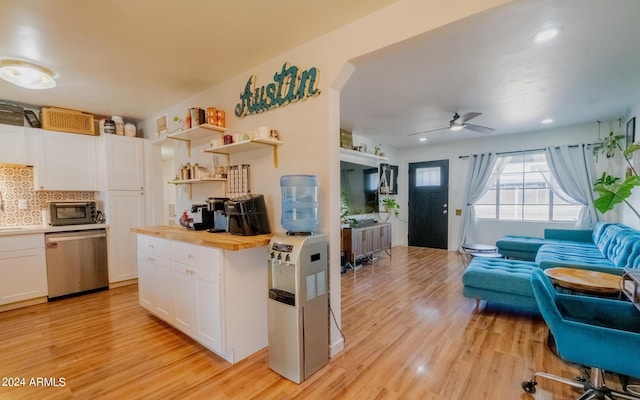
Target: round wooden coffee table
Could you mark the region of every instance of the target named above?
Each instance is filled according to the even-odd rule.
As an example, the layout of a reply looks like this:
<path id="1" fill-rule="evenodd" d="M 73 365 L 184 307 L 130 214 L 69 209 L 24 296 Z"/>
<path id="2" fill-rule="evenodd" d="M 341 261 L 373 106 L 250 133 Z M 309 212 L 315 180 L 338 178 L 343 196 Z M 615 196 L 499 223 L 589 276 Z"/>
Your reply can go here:
<path id="1" fill-rule="evenodd" d="M 594 294 L 618 294 L 621 290 L 620 286 L 622 277 L 617 275 L 595 271 L 575 268 L 569 268 L 559 267 L 544 270 L 544 273 L 551 278 L 554 284 L 569 290 Z"/>

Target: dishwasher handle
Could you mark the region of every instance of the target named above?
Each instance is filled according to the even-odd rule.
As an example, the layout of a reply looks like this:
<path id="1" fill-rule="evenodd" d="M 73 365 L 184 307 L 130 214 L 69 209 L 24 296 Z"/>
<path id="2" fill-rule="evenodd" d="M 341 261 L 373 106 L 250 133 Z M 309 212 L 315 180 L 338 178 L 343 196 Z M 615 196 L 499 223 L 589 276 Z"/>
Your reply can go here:
<path id="1" fill-rule="evenodd" d="M 70 236 L 66 236 L 51 238 L 47 238 L 47 242 L 50 243 L 64 242 L 69 241 L 73 241 L 89 239 L 104 238 L 106 237 L 106 233 L 98 233 L 100 234 L 84 235 Z"/>

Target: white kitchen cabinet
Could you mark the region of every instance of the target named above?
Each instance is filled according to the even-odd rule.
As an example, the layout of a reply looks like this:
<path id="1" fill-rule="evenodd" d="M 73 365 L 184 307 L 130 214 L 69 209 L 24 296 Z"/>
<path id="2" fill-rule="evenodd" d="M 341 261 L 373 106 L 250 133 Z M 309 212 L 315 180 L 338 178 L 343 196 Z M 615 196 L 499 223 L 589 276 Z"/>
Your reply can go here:
<path id="1" fill-rule="evenodd" d="M 167 240 L 153 236 L 138 234 L 140 305 L 225 359 L 234 363 L 267 346 L 267 324 L 266 317 L 267 289 L 266 250 L 264 246 L 235 251 L 229 251 L 209 246 L 202 246 L 175 240 Z M 170 252 L 170 274 L 167 274 L 166 263 L 156 250 L 160 247 Z M 167 306 L 167 297 L 172 299 Z M 164 300 L 158 300 L 164 295 Z M 159 306 L 164 301 L 165 306 Z"/>
<path id="2" fill-rule="evenodd" d="M 42 302 L 46 301 L 47 291 L 47 277 L 44 234 L 26 234 L 0 237 L 0 283 L 0 306 L 41 298 Z M 6 310 L 12 307 L 1 307 Z"/>
<path id="3" fill-rule="evenodd" d="M 171 267 L 169 258 L 170 242 L 164 239 L 141 235 L 138 235 L 138 250 L 139 304 L 165 321 L 169 321 L 174 318 L 173 299 L 171 288 Z"/>
<path id="4" fill-rule="evenodd" d="M 97 140 L 95 136 L 51 131 L 31 128 L 26 128 L 29 153 L 28 163 L 34 166 L 34 176 L 35 190 L 91 191 L 98 191 Z"/>
<path id="5" fill-rule="evenodd" d="M 143 227 L 145 223 L 145 197 L 143 191 L 109 191 L 100 193 L 99 197 L 103 202 L 106 221 L 109 225 L 108 259 L 109 269 L 109 280 L 110 284 L 132 280 L 137 278 L 137 262 L 136 235 L 129 230 L 133 227 Z"/>
<path id="6" fill-rule="evenodd" d="M 139 304 L 147 310 L 152 311 L 155 303 L 154 297 L 155 293 L 154 289 L 155 283 L 155 257 L 151 254 L 145 253 L 140 250 L 138 257 L 138 272 L 139 282 L 138 286 L 139 298 Z"/>
<path id="7" fill-rule="evenodd" d="M 101 166 L 103 183 L 100 188 L 103 190 L 144 190 L 144 139 L 124 136 L 107 134 L 99 136 L 101 161 Z"/>
<path id="8" fill-rule="evenodd" d="M 144 182 L 144 139 L 117 135 L 101 135 L 99 138 L 100 172 L 101 170 L 98 199 L 102 201 L 101 209 L 105 214 L 106 220 L 110 227 L 109 256 L 109 281 L 111 286 L 134 283 L 137 276 L 136 237 L 129 229 L 144 226 L 146 222 Z"/>
<path id="9" fill-rule="evenodd" d="M 220 269 L 219 261 L 220 251 L 216 249 L 179 242 L 172 242 L 171 249 L 172 283 L 175 316 L 174 325 L 188 335 L 215 352 L 222 353 L 222 329 L 221 306 Z"/>
<path id="10" fill-rule="evenodd" d="M 26 131 L 24 126 L 18 126 L 0 124 L 0 143 L 3 143 L 0 147 L 0 163 L 21 164 L 27 164 L 26 141 Z"/>

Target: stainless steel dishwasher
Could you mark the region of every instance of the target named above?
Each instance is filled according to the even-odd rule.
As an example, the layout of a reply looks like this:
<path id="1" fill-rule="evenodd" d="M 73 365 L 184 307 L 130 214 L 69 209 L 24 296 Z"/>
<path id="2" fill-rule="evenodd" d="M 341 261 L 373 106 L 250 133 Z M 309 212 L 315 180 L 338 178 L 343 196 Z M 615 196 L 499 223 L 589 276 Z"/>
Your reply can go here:
<path id="1" fill-rule="evenodd" d="M 48 298 L 54 298 L 97 289 L 108 288 L 107 240 L 105 229 L 91 229 L 89 230 L 57 232 L 45 234 L 47 275 L 48 281 Z"/>

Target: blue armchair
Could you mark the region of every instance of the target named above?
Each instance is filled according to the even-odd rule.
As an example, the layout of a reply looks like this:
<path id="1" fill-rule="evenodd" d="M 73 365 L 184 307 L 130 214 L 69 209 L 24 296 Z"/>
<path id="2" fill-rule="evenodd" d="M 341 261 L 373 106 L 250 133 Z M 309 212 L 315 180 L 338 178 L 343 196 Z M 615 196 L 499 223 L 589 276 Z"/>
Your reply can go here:
<path id="1" fill-rule="evenodd" d="M 579 399 L 640 399 L 629 394 L 613 391 L 604 385 L 603 376 L 604 370 L 632 377 L 640 377 L 640 311 L 632 304 L 628 302 L 586 296 L 562 294 L 556 292 L 550 279 L 540 270 L 534 270 L 532 277 L 533 291 L 540 311 L 555 340 L 558 354 L 565 361 L 582 365 L 591 368 L 590 376 L 584 381 L 572 380 L 541 372 L 534 373 L 532 379 L 522 383 L 523 391 L 534 394 L 538 377 L 554 380 L 581 389 L 585 392 Z"/>

